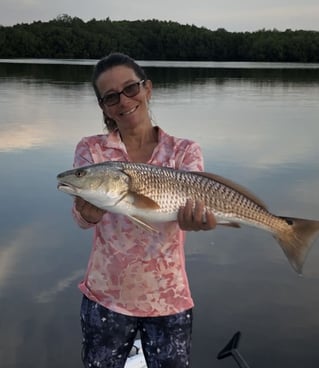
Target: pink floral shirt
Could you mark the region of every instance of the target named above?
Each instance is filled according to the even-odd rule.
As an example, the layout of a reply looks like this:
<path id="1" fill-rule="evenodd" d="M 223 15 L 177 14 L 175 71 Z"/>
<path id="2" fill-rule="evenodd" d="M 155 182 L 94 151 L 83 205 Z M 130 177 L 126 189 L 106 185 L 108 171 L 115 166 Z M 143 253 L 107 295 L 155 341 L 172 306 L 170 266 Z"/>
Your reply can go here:
<path id="1" fill-rule="evenodd" d="M 73 206 L 73 215 L 80 227 L 87 228 L 94 227 L 94 235 L 93 246 L 84 279 L 79 285 L 80 291 L 90 299 L 116 312 L 133 316 L 162 316 L 178 313 L 194 306 L 190 291 L 185 268 L 184 241 L 184 232 L 180 230 L 176 221 L 172 222 L 153 224 L 160 232 L 154 233 L 146 230 L 134 223 L 127 216 L 107 212 L 96 226 L 85 221 Z M 167 134 L 157 127 L 159 141 L 148 163 L 155 165 L 195 171 L 203 171 L 203 160 L 201 150 L 198 144 L 189 140 L 176 138 Z M 77 145 L 75 154 L 74 167 L 86 166 L 88 162 L 97 163 L 109 160 L 118 161 L 130 161 L 125 146 L 121 140 L 119 133 L 116 131 L 106 135 L 99 135 L 83 138 Z"/>

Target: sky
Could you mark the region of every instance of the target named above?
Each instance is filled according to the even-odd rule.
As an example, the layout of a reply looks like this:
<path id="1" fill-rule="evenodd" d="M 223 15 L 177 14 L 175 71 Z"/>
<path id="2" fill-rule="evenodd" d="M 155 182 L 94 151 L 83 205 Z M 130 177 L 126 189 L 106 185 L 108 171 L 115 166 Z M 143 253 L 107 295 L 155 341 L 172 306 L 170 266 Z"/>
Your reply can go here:
<path id="1" fill-rule="evenodd" d="M 112 20 L 132 20 L 153 19 L 173 21 L 183 24 L 192 24 L 199 27 L 205 27 L 212 30 L 220 28 L 235 32 L 248 31 L 254 31 L 262 29 L 275 29 L 282 31 L 289 29 L 295 30 L 299 29 L 319 31 L 319 0 L 313 0 L 182 0 L 58 0 L 0 0 L 0 25 L 9 26 L 19 23 L 31 23 L 35 21 L 46 21 L 51 20 L 62 14 L 66 14 L 72 17 L 77 17 L 85 21 L 92 19 L 102 20 L 108 17 Z"/>

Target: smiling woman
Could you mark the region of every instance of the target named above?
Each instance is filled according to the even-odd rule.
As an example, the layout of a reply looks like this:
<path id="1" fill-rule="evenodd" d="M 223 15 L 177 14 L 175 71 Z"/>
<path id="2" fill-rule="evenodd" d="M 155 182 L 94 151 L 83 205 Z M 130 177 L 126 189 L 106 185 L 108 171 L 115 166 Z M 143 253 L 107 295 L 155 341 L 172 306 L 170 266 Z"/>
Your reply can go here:
<path id="1" fill-rule="evenodd" d="M 101 364 L 112 361 L 115 368 L 123 368 L 137 333 L 139 331 L 149 368 L 160 366 L 173 366 L 177 368 L 185 368 L 189 366 L 192 325 L 192 312 L 193 304 L 185 268 L 183 230 L 208 230 L 215 227 L 215 219 L 211 211 L 205 211 L 203 201 L 182 203 L 173 221 L 163 223 L 157 232 L 151 232 L 136 226 L 137 218 L 128 218 L 118 212 L 101 210 L 96 202 L 77 197 L 73 209 L 74 217 L 81 228 L 94 228 L 94 244 L 85 278 L 79 288 L 84 293 L 81 312 L 84 342 L 83 361 L 86 367 L 97 361 Z M 160 166 L 167 166 L 177 169 L 196 171 L 203 169 L 203 160 L 200 148 L 195 142 L 170 136 L 158 127 L 152 125 L 148 107 L 152 94 L 152 83 L 147 77 L 143 69 L 132 59 L 126 55 L 115 53 L 97 62 L 93 76 L 93 86 L 108 130 L 108 134 L 83 138 L 77 146 L 73 165 L 77 168 L 90 162 L 97 163 L 108 161 L 142 162 Z M 84 170 L 76 169 L 76 175 L 79 180 L 86 180 L 87 176 Z M 123 183 L 127 187 L 128 179 L 122 180 L 120 186 L 117 174 L 115 174 L 118 187 L 124 197 Z M 60 189 L 72 190 L 62 180 Z M 108 183 L 103 176 L 99 182 Z M 104 322 L 102 327 L 101 318 Z"/>
<path id="2" fill-rule="evenodd" d="M 113 114 L 117 112 L 120 117 L 132 114 L 139 107 L 141 111 L 138 117 L 143 117 L 149 125 L 148 103 L 151 97 L 152 83 L 147 77 L 143 69 L 141 68 L 131 59 L 122 54 L 113 54 L 112 57 L 102 59 L 96 66 L 93 75 L 93 87 L 103 113 L 106 126 L 110 132 L 118 127 L 118 122 Z M 141 91 L 141 84 L 144 88 Z M 138 78 L 141 80 L 136 80 Z"/>

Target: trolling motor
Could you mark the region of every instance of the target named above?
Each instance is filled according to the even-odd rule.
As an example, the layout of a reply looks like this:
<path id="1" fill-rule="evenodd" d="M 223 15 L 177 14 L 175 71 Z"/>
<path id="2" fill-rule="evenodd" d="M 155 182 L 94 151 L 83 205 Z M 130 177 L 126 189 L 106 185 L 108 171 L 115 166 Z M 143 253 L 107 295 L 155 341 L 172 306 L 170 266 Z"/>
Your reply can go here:
<path id="1" fill-rule="evenodd" d="M 241 332 L 239 331 L 234 334 L 232 338 L 227 344 L 219 353 L 217 356 L 218 361 L 219 360 L 232 356 L 236 362 L 239 368 L 250 368 L 249 366 L 237 349 L 238 345 L 239 345 L 239 341 L 241 337 Z"/>

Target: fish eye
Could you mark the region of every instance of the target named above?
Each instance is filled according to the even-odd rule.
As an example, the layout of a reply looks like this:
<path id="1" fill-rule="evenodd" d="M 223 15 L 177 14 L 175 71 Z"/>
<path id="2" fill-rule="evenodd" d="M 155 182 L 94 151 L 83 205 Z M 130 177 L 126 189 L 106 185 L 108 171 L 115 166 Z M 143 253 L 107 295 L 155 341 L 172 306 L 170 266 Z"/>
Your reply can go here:
<path id="1" fill-rule="evenodd" d="M 75 176 L 79 178 L 85 176 L 86 174 L 86 172 L 84 170 L 80 169 L 78 170 L 76 170 L 74 174 Z"/>

